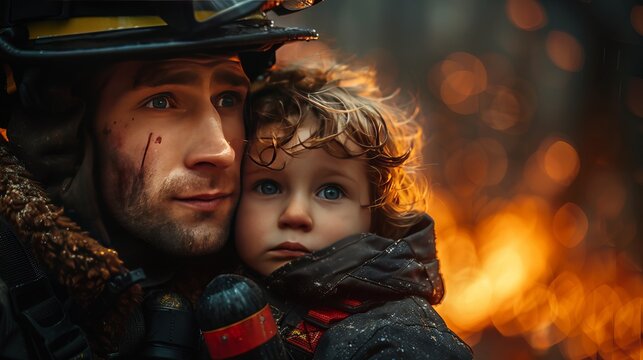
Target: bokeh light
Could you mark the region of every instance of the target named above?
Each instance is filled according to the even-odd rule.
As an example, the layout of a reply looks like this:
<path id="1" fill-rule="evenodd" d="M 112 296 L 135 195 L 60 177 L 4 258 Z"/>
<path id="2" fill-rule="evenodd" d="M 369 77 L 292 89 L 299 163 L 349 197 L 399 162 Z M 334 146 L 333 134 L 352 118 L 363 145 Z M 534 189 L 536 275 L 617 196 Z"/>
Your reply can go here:
<path id="1" fill-rule="evenodd" d="M 630 15 L 630 20 L 632 25 L 635 30 L 639 35 L 643 36 L 643 5 L 635 5 L 634 7 L 633 5 Z"/>
<path id="2" fill-rule="evenodd" d="M 491 99 L 488 107 L 483 110 L 481 116 L 482 120 L 492 128 L 498 130 L 506 130 L 513 127 L 522 120 L 523 112 L 522 105 L 515 91 L 510 88 L 503 86 L 495 86 L 488 90 L 489 96 Z"/>
<path id="3" fill-rule="evenodd" d="M 571 248 L 579 244 L 585 237 L 589 227 L 588 219 L 583 210 L 575 204 L 567 202 L 555 214 L 553 220 L 553 232 L 557 240 L 566 247 Z"/>
<path id="4" fill-rule="evenodd" d="M 576 72 L 582 69 L 584 62 L 584 52 L 582 47 L 578 40 L 568 33 L 560 31 L 552 31 L 547 35 L 546 46 L 547 52 L 550 58 L 555 65 L 564 70 L 572 72 Z"/>
<path id="5" fill-rule="evenodd" d="M 620 175 L 610 172 L 598 173 L 593 175 L 591 180 L 588 184 L 587 192 L 589 201 L 600 215 L 609 218 L 617 218 L 621 213 L 626 201 L 627 192 L 623 184 L 623 180 Z"/>
<path id="6" fill-rule="evenodd" d="M 546 173 L 551 179 L 561 184 L 568 185 L 574 180 L 580 169 L 579 157 L 575 149 L 568 143 L 562 140 L 557 140 L 548 146 L 544 154 L 543 162 L 543 166 Z"/>
<path id="7" fill-rule="evenodd" d="M 530 31 L 536 30 L 542 28 L 546 23 L 546 16 L 543 8 L 538 1 L 532 0 L 508 0 L 506 7 L 507 14 L 511 22 L 520 29 Z"/>
<path id="8" fill-rule="evenodd" d="M 439 95 L 443 102 L 453 111 L 459 114 L 472 114 L 478 111 L 479 107 L 479 103 L 477 95 L 484 91 L 487 86 L 487 74 L 484 66 L 480 59 L 471 54 L 463 52 L 457 52 L 449 55 L 434 71 L 429 80 L 437 87 Z"/>
<path id="9" fill-rule="evenodd" d="M 457 192 L 462 195 L 472 194 L 475 191 L 483 187 L 498 184 L 505 176 L 507 169 L 507 156 L 506 151 L 498 141 L 487 138 L 482 138 L 465 145 L 461 150 L 455 151 L 447 161 L 445 169 L 445 173 L 449 181 L 450 186 Z"/>
<path id="10" fill-rule="evenodd" d="M 565 189 L 576 177 L 580 169 L 580 163 L 578 155 L 576 151 L 571 145 L 555 136 L 544 139 L 536 151 L 530 156 L 525 165 L 523 176 L 526 184 L 531 190 L 546 196 L 551 196 Z"/>

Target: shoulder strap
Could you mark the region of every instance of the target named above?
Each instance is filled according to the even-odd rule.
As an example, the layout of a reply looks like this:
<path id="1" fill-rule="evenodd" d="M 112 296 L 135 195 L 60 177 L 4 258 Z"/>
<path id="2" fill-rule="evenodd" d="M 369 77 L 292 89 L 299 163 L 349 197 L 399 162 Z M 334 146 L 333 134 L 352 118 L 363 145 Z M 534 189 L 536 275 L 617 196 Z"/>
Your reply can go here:
<path id="1" fill-rule="evenodd" d="M 71 322 L 62 305 L 54 293 L 50 283 L 45 274 L 39 267 L 30 252 L 26 250 L 16 236 L 10 224 L 0 216 L 0 276 L 8 286 L 13 310 L 25 335 L 31 340 L 36 353 L 39 359 L 91 359 L 91 351 L 84 332 L 76 325 Z"/>

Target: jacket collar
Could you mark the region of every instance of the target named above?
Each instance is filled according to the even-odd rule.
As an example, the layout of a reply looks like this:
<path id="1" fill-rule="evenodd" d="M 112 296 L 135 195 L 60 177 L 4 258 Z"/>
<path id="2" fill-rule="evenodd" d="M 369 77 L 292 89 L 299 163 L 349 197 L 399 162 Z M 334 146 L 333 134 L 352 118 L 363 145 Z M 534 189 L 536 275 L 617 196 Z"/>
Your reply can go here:
<path id="1" fill-rule="evenodd" d="M 443 281 L 439 271 L 439 263 L 436 257 L 434 220 L 426 214 L 420 222 L 411 228 L 407 236 L 397 240 L 385 238 L 374 234 L 364 233 L 347 237 L 324 249 L 296 259 L 275 271 L 263 281 L 267 289 L 287 298 L 295 298 L 300 301 L 317 302 L 322 298 L 326 301 L 330 298 L 339 301 L 348 298 L 363 300 L 375 299 L 382 300 L 390 300 L 414 295 L 424 297 L 432 304 L 440 303 L 444 293 Z"/>

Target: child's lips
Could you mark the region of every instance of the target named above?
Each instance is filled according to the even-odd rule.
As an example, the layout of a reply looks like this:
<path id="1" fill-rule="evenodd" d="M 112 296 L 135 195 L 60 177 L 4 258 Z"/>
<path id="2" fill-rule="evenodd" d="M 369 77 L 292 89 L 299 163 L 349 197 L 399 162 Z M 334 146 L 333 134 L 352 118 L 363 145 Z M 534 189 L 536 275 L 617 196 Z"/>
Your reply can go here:
<path id="1" fill-rule="evenodd" d="M 286 258 L 284 259 L 294 258 L 306 255 L 310 253 L 311 251 L 303 245 L 299 243 L 295 242 L 288 241 L 284 242 L 269 250 L 270 253 L 280 258 Z"/>

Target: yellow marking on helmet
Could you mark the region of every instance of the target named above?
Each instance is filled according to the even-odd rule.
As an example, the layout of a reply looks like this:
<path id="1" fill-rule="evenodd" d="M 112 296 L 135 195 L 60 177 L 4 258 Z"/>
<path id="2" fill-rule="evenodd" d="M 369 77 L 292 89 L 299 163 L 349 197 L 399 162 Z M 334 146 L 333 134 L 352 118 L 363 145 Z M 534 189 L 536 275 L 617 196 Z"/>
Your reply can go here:
<path id="1" fill-rule="evenodd" d="M 6 93 L 10 95 L 16 92 L 17 88 L 11 67 L 7 64 L 3 64 L 4 72 L 5 72 L 6 84 Z"/>
<path id="2" fill-rule="evenodd" d="M 85 17 L 73 18 L 65 20 L 51 20 L 31 23 L 27 25 L 30 40 L 54 37 L 119 30 L 163 26 L 168 24 L 158 16 L 132 16 L 130 17 Z"/>
<path id="3" fill-rule="evenodd" d="M 194 13 L 194 17 L 196 21 L 200 22 L 204 22 L 215 16 L 218 13 L 212 10 L 195 10 Z"/>
<path id="4" fill-rule="evenodd" d="M 206 22 L 220 13 L 212 10 L 194 10 L 194 16 L 195 20 L 199 22 Z M 238 21 L 258 19 L 265 19 L 266 17 L 263 11 L 257 11 L 244 17 L 238 19 Z"/>
<path id="5" fill-rule="evenodd" d="M 258 12 L 256 12 L 249 15 L 240 19 L 239 20 L 239 21 L 252 20 L 263 20 L 267 19 L 267 17 L 265 13 L 260 11 Z"/>

